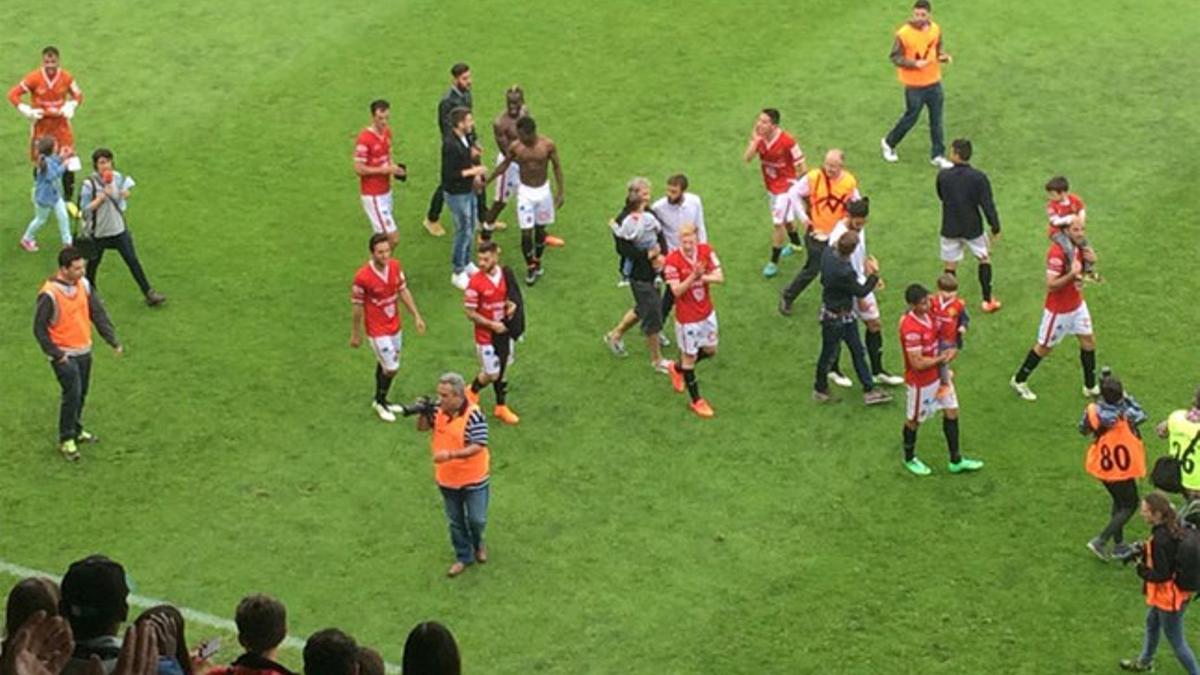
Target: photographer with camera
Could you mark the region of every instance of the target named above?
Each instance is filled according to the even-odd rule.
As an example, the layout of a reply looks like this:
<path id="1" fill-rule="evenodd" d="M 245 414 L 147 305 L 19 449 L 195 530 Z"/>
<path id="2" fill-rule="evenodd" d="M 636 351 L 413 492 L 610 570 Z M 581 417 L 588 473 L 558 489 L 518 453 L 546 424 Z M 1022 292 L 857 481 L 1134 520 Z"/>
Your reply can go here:
<path id="1" fill-rule="evenodd" d="M 1160 629 L 1165 634 L 1182 666 L 1191 675 L 1200 674 L 1196 659 L 1184 636 L 1183 617 L 1192 593 L 1181 588 L 1178 583 L 1181 543 L 1186 533 L 1167 497 L 1162 493 L 1156 491 L 1146 496 L 1141 505 L 1141 515 L 1151 528 L 1151 537 L 1134 549 L 1133 557 L 1138 557 L 1137 573 L 1143 580 L 1143 589 L 1149 609 L 1146 618 L 1144 644 L 1141 654 L 1135 659 L 1122 659 L 1119 664 L 1124 671 L 1149 672 L 1154 671 L 1153 658 L 1158 645 Z"/>
<path id="2" fill-rule="evenodd" d="M 433 430 L 431 447 L 436 481 L 442 494 L 456 561 L 446 573 L 451 577 L 459 576 L 469 564 L 487 562 L 487 552 L 483 537 L 490 494 L 489 483 L 489 469 L 490 459 L 487 421 L 478 405 L 467 401 L 465 380 L 459 373 L 443 374 L 437 384 L 437 402 L 424 398 L 402 409 L 406 416 L 417 415 L 417 428 L 422 431 Z"/>
<path id="3" fill-rule="evenodd" d="M 1146 474 L 1145 453 L 1138 426 L 1148 418 L 1135 399 L 1125 393 L 1121 381 L 1106 368 L 1101 371 L 1100 400 L 1087 405 L 1078 426 L 1080 433 L 1095 437 L 1086 454 L 1085 468 L 1088 473 L 1102 482 L 1112 498 L 1110 520 L 1101 532 L 1086 544 L 1087 548 L 1102 560 L 1109 560 L 1106 543 L 1111 539 L 1114 544 L 1111 556 L 1122 560 L 1129 555 L 1130 547 L 1123 542 L 1123 527 L 1132 516 L 1138 504 L 1137 480 Z"/>

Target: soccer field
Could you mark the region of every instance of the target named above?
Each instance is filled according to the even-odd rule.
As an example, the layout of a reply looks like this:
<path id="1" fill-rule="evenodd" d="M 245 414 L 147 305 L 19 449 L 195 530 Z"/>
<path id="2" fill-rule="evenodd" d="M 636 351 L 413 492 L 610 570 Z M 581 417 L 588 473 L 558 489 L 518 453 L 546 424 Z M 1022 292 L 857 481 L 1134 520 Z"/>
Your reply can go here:
<path id="1" fill-rule="evenodd" d="M 16 245 L 30 214 L 26 121 L 4 106 L 0 122 L 0 560 L 61 573 L 71 561 L 98 550 L 124 563 L 141 593 L 228 618 L 244 593 L 266 591 L 287 602 L 293 636 L 336 625 L 397 663 L 409 627 L 436 618 L 455 632 L 468 673 L 1105 673 L 1140 647 L 1145 606 L 1133 570 L 1093 559 L 1083 546 L 1107 520 L 1109 497 L 1084 471 L 1078 350 L 1067 341 L 1032 376 L 1037 403 L 1021 402 L 1006 384 L 1034 340 L 1044 297 L 1045 179 L 1063 173 L 1088 204 L 1089 235 L 1108 283 L 1087 286 L 1101 364 L 1110 364 L 1156 422 L 1189 401 L 1199 380 L 1196 369 L 1199 137 L 1200 5 L 1192 0 L 934 3 L 954 63 L 945 68 L 947 138 L 970 136 L 976 165 L 990 174 L 1004 230 L 994 254 L 999 314 L 982 314 L 972 260 L 959 274 L 974 320 L 956 368 L 964 452 L 988 463 L 977 475 L 950 476 L 939 423 L 925 424 L 917 448 L 936 474 L 917 480 L 900 466 L 903 401 L 867 410 L 854 392 L 824 408 L 809 399 L 819 337 L 817 287 L 804 293 L 790 319 L 776 313 L 777 293 L 803 261 L 788 257 L 778 279 L 762 279 L 771 224 L 757 164 L 739 158 L 758 110 L 775 106 L 815 167 L 828 148 L 841 147 L 871 204 L 870 245 L 888 285 L 880 294 L 889 369 L 903 370 L 896 332 L 906 284 L 937 277 L 939 211 L 924 116 L 887 165 L 877 145 L 902 111 L 902 92 L 886 54 L 911 2 L 667 2 L 447 3 L 213 2 L 136 4 L 97 0 L 70 9 L 18 0 L 0 5 L 0 77 L 6 89 L 37 64 L 41 47 L 55 43 L 86 95 L 73 124 L 82 155 L 103 144 L 138 182 L 128 216 L 144 266 L 169 303 L 152 311 L 112 251 L 99 282 L 127 355 L 98 346 L 86 422 L 103 440 L 72 466 L 55 449 L 59 389 L 30 331 L 36 288 L 54 271 L 55 225 L 42 229 L 43 252 L 29 255 Z M 495 155 L 489 127 L 512 83 L 522 84 L 540 131 L 557 141 L 566 179 L 566 201 L 552 230 L 568 243 L 546 254 L 546 276 L 526 293 L 530 327 L 508 379 L 519 427 L 492 426 L 491 562 L 450 581 L 443 574 L 452 557 L 425 434 L 372 416 L 372 353 L 348 348 L 349 288 L 370 236 L 350 158 L 372 98 L 389 98 L 395 150 L 411 177 L 395 187 L 400 257 L 429 332 L 407 331 L 394 401 L 431 393 L 440 372 L 477 370 L 461 294 L 448 283 L 450 237 L 432 239 L 419 225 L 440 167 L 434 111 L 455 60 L 471 64 L 476 113 L 488 161 Z M 704 200 L 711 242 L 723 261 L 726 283 L 714 292 L 722 329 L 720 354 L 696 370 L 716 419 L 696 419 L 630 333 L 628 359 L 614 359 L 600 338 L 631 304 L 628 289 L 619 289 L 608 221 L 621 206 L 627 179 L 646 174 L 660 196 L 666 175 L 683 171 Z M 519 237 L 510 204 L 499 239 L 505 262 L 520 267 Z M 1164 643 L 1158 671 L 1182 672 Z M 1166 444 L 1147 438 L 1150 462 Z M 1136 517 L 1127 536 L 1146 536 Z"/>

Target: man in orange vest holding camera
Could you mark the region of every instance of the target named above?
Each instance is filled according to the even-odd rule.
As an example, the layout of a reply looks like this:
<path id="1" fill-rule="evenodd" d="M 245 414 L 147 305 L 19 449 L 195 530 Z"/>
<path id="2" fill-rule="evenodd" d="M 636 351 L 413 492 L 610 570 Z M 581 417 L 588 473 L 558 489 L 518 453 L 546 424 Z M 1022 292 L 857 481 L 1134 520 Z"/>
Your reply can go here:
<path id="1" fill-rule="evenodd" d="M 74 247 L 65 247 L 58 255 L 58 272 L 44 283 L 39 292 L 35 309 L 34 334 L 43 351 L 49 358 L 62 390 L 59 426 L 60 451 L 66 460 L 75 461 L 79 459 L 77 443 L 95 442 L 98 438 L 83 429 L 81 419 L 90 381 L 92 336 L 92 324 L 119 356 L 123 350 L 100 298 L 85 278 L 86 262 L 82 254 Z"/>
<path id="2" fill-rule="evenodd" d="M 906 111 L 881 143 L 883 159 L 894 163 L 899 159 L 895 149 L 915 124 L 923 107 L 928 107 L 931 141 L 930 163 L 941 169 L 951 168 L 952 164 L 945 156 L 942 119 L 944 97 L 941 82 L 941 63 L 951 63 L 951 56 L 943 51 L 941 27 L 931 17 L 931 6 L 929 0 L 915 0 L 912 17 L 896 32 L 890 58 L 897 70 L 898 78 L 905 88 Z"/>

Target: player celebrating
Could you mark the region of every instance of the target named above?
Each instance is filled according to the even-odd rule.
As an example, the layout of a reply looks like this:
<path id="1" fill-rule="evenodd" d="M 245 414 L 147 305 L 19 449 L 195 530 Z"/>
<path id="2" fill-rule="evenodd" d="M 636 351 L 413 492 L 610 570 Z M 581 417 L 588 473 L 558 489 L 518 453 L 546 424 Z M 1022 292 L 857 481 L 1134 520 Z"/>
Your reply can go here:
<path id="1" fill-rule="evenodd" d="M 1067 229 L 1067 234 L 1075 245 L 1074 255 L 1069 258 L 1059 243 L 1052 243 L 1047 255 L 1047 293 L 1038 339 L 1018 371 L 1010 380 L 1010 385 L 1022 399 L 1029 401 L 1038 400 L 1027 384 L 1029 376 L 1060 341 L 1069 334 L 1077 336 L 1080 347 L 1080 359 L 1084 377 L 1083 395 L 1093 397 L 1100 393 L 1095 374 L 1095 342 L 1090 314 L 1082 293 L 1082 267 L 1084 259 L 1095 260 L 1094 253 L 1082 246 L 1085 225 L 1077 219 Z"/>
<path id="2" fill-rule="evenodd" d="M 563 206 L 564 198 L 564 184 L 560 161 L 555 143 L 548 137 L 538 135 L 535 120 L 526 115 L 516 122 L 518 140 L 510 145 L 503 161 L 496 168 L 489 180 L 505 174 L 513 162 L 519 166 L 519 185 L 517 190 L 519 223 L 522 236 L 522 250 L 527 267 L 526 283 L 532 286 L 543 273 L 541 260 L 548 241 L 547 227 L 554 222 L 555 211 Z M 552 198 L 547 171 L 547 164 L 553 165 L 555 190 Z"/>
<path id="3" fill-rule="evenodd" d="M 528 116 L 529 112 L 525 103 L 523 91 L 519 85 L 514 85 L 506 91 L 506 109 L 493 121 L 493 133 L 499 152 L 496 162 L 497 167 L 503 163 L 508 149 L 518 140 L 517 123 L 521 118 Z M 505 229 L 505 224 L 496 221 L 511 197 L 518 189 L 520 182 L 519 167 L 511 162 L 496 187 L 495 198 L 484 218 L 481 236 L 485 240 L 489 239 L 495 229 Z"/>
<path id="4" fill-rule="evenodd" d="M 514 346 L 509 338 L 507 320 L 514 316 L 518 308 L 509 298 L 508 280 L 499 264 L 500 247 L 493 241 L 485 241 L 479 245 L 477 254 L 478 270 L 470 279 L 464 294 L 464 305 L 467 317 L 474 325 L 474 337 L 481 370 L 471 384 L 466 396 L 474 404 L 478 404 L 480 391 L 491 383 L 495 394 L 496 404 L 492 414 L 508 425 L 519 424 L 519 416 L 506 405 L 507 382 L 504 376 L 508 365 L 512 360 Z"/>
<path id="5" fill-rule="evenodd" d="M 66 171 L 62 176 L 63 197 L 73 217 L 78 217 L 78 208 L 72 201 L 75 173 L 81 169 L 81 162 L 75 153 L 71 121 L 83 98 L 82 92 L 71 74 L 60 67 L 60 54 L 55 46 L 47 46 L 42 51 L 42 67 L 31 72 L 8 91 L 8 99 L 13 106 L 32 123 L 30 140 L 31 160 L 36 163 L 37 159 L 36 140 L 47 135 L 53 137 L 66 160 Z M 21 101 L 25 94 L 30 94 L 31 105 Z"/>
<path id="6" fill-rule="evenodd" d="M 399 367 L 402 338 L 401 317 L 396 305 L 398 298 L 413 316 L 418 333 L 424 334 L 426 326 L 407 287 L 404 273 L 398 261 L 392 257 L 392 244 L 387 234 L 378 231 L 368 240 L 371 257 L 357 272 L 352 283 L 351 303 L 353 308 L 350 346 L 355 349 L 362 343 L 361 328 L 365 326 L 366 334 L 377 359 L 375 395 L 372 406 L 379 418 L 387 422 L 395 422 L 395 413 L 402 411 L 402 406 L 390 404 L 387 399 L 388 392 Z"/>
<path id="7" fill-rule="evenodd" d="M 759 114 L 743 156 L 745 161 L 750 162 L 756 154 L 760 159 L 762 174 L 771 205 L 773 225 L 771 260 L 763 267 L 763 277 L 770 278 L 778 274 L 778 262 L 781 255 L 791 255 L 791 248 L 787 246 L 789 240 L 794 247 L 803 246 L 795 222 L 800 217 L 801 205 L 799 199 L 791 189 L 798 175 L 806 171 L 805 155 L 790 134 L 779 127 L 781 117 L 778 109 L 766 108 Z"/>
<path id="8" fill-rule="evenodd" d="M 905 357 L 905 378 L 907 390 L 906 420 L 903 427 L 904 467 L 916 476 L 928 476 L 932 470 L 915 455 L 917 435 L 920 424 L 940 409 L 943 414 L 943 429 L 950 456 L 949 471 L 954 474 L 982 469 L 983 462 L 962 456 L 959 447 L 958 404 L 953 382 L 939 395 L 940 384 L 938 367 L 953 360 L 957 352 L 953 348 L 938 353 L 938 328 L 930 312 L 929 291 L 919 284 L 912 284 L 906 289 L 905 297 L 910 309 L 900 321 L 900 335 Z"/>
<path id="9" fill-rule="evenodd" d="M 686 385 L 691 401 L 689 407 L 701 418 L 712 418 L 715 413 L 707 401 L 700 396 L 694 370 L 697 362 L 715 356 L 718 344 L 718 324 L 708 285 L 724 283 L 723 272 L 716 254 L 709 245 L 698 243 L 695 225 L 686 224 L 679 229 L 680 248 L 668 254 L 664 262 L 663 275 L 676 299 L 676 335 L 681 359 L 671 364 L 669 372 L 675 391 L 682 393 Z"/>
<path id="10" fill-rule="evenodd" d="M 387 100 L 379 99 L 370 103 L 372 124 L 361 131 L 356 141 L 354 160 L 355 173 L 360 177 L 361 202 L 374 231 L 385 234 L 391 246 L 395 247 L 398 235 L 393 215 L 393 202 L 390 182 L 392 177 L 403 180 L 407 174 L 403 164 L 394 163 L 391 156 L 391 144 L 392 136 L 389 124 L 390 105 Z"/>

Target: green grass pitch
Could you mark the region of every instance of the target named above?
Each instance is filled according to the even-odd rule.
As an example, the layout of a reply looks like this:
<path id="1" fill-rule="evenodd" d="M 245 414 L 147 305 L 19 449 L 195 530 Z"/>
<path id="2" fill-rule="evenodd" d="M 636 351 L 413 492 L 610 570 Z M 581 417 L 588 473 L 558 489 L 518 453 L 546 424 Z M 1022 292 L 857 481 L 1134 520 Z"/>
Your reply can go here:
<path id="1" fill-rule="evenodd" d="M 151 281 L 171 299 L 160 311 L 147 310 L 119 259 L 110 253 L 100 284 L 129 354 L 98 350 L 86 420 L 104 441 L 69 466 L 54 451 L 58 388 L 30 333 L 34 292 L 54 266 L 49 248 L 29 256 L 16 243 L 30 215 L 25 120 L 0 105 L 0 558 L 60 573 L 72 559 L 101 550 L 126 563 L 142 593 L 227 617 L 243 593 L 264 590 L 287 601 L 294 635 L 336 624 L 397 663 L 409 626 L 436 617 L 456 632 L 468 673 L 1063 673 L 1106 672 L 1140 646 L 1143 606 L 1134 572 L 1089 558 L 1082 544 L 1103 525 L 1108 497 L 1081 469 L 1085 442 L 1073 429 L 1082 405 L 1076 349 L 1066 342 L 1033 376 L 1038 403 L 1020 402 L 1005 384 L 1032 341 L 1041 312 L 1045 179 L 1062 172 L 1089 204 L 1089 232 L 1109 283 L 1088 288 L 1102 362 L 1113 366 L 1156 421 L 1188 401 L 1195 386 L 1200 101 L 1193 93 L 1200 56 L 1200 9 L 1195 2 L 934 3 L 955 62 L 945 70 L 947 136 L 969 135 L 994 186 L 1005 233 L 994 254 L 1000 314 L 976 317 L 958 368 L 964 450 L 988 463 L 978 476 L 948 476 L 939 424 L 926 425 L 918 449 L 938 473 L 918 482 L 900 468 L 901 407 L 814 406 L 808 397 L 819 338 L 813 289 L 786 320 L 774 311 L 781 280 L 761 279 L 770 227 L 758 169 L 738 158 L 758 108 L 775 105 L 813 163 L 838 146 L 872 200 L 871 247 L 889 284 L 882 296 L 890 368 L 902 365 L 894 331 L 906 283 L 936 278 L 938 212 L 924 118 L 900 147 L 901 163 L 883 164 L 877 142 L 901 112 L 902 94 L 887 57 L 892 32 L 908 14 L 909 2 L 444 2 L 86 3 L 70 7 L 15 0 L 0 7 L 0 79 L 8 86 L 36 65 L 41 46 L 56 43 L 87 96 L 74 124 L 80 147 L 112 146 L 118 167 L 139 180 L 128 216 Z M 440 371 L 475 369 L 469 327 L 448 278 L 449 239 L 430 239 L 419 225 L 438 167 L 434 109 L 457 59 L 471 63 L 483 139 L 509 85 L 520 82 L 542 131 L 558 142 L 567 178 L 566 203 L 554 228 L 569 244 L 548 254 L 546 278 L 528 293 L 530 331 L 511 374 L 510 403 L 524 418 L 519 428 L 495 427 L 489 564 L 450 582 L 442 574 L 452 558 L 424 435 L 371 417 L 371 352 L 348 349 L 349 283 L 369 236 L 349 158 L 371 98 L 390 98 L 396 149 L 413 177 L 396 189 L 402 260 L 430 331 L 407 335 L 396 400 L 429 392 Z M 684 170 L 705 202 L 711 238 L 727 269 L 715 298 L 723 332 L 719 357 L 697 371 L 718 418 L 695 419 L 631 334 L 629 360 L 614 360 L 599 338 L 631 301 L 616 279 L 608 222 L 634 174 L 662 180 Z M 516 227 L 499 235 L 508 263 L 520 262 Z M 973 262 L 963 265 L 964 296 L 978 307 Z M 1164 644 L 1160 671 L 1181 672 Z"/>

